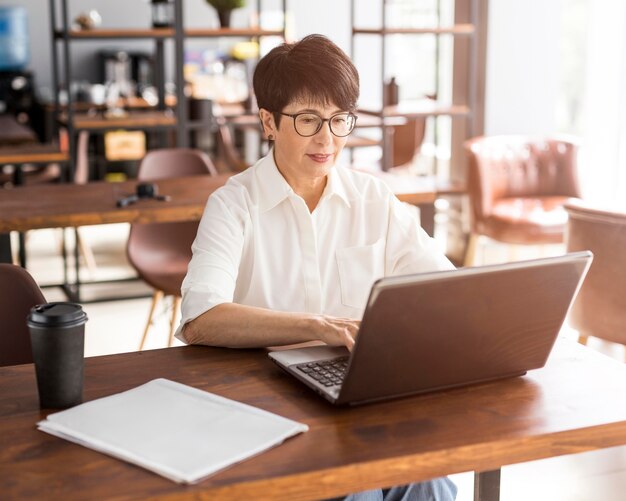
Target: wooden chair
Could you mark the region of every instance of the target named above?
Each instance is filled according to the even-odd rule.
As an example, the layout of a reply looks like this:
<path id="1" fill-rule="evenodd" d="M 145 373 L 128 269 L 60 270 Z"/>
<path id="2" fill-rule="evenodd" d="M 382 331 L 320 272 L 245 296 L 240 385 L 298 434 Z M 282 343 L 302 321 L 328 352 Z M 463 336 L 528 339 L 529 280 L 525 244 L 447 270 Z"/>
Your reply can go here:
<path id="1" fill-rule="evenodd" d="M 563 205 L 571 199 L 581 197 L 576 170 L 577 143 L 569 139 L 553 138 L 534 138 L 514 135 L 508 136 L 477 137 L 466 142 L 465 147 L 468 158 L 468 190 L 471 208 L 471 233 L 465 260 L 466 267 L 473 265 L 480 236 L 485 236 L 500 242 L 517 245 L 534 245 L 563 243 L 567 217 Z"/>
<path id="2" fill-rule="evenodd" d="M 420 150 L 424 139 L 426 127 L 426 118 L 409 119 L 405 124 L 393 126 L 393 163 L 392 167 L 400 167 L 412 163 Z"/>
<path id="3" fill-rule="evenodd" d="M 198 222 L 175 222 L 171 223 L 160 223 L 132 224 L 127 245 L 127 254 L 129 261 L 141 278 L 155 290 L 146 326 L 138 349 L 143 349 L 149 329 L 152 324 L 154 312 L 157 305 L 164 296 L 173 296 L 173 304 L 170 323 L 170 335 L 168 345 L 172 345 L 176 319 L 180 305 L 181 295 L 180 288 L 187 271 L 187 267 L 192 255 L 191 246 L 197 232 Z M 218 173 L 208 156 L 199 150 L 179 148 L 150 151 L 142 160 L 138 172 L 138 180 L 146 182 L 175 177 L 201 174 L 214 175 Z"/>
<path id="4" fill-rule="evenodd" d="M 217 144 L 217 152 L 218 158 L 226 167 L 225 171 L 236 172 L 241 172 L 248 168 L 249 166 L 241 156 L 235 145 L 232 133 L 228 125 L 222 118 L 217 120 L 216 136 Z"/>
<path id="5" fill-rule="evenodd" d="M 569 216 L 566 237 L 567 251 L 592 250 L 594 258 L 585 280 L 570 312 L 569 319 L 570 325 L 579 331 L 579 342 L 586 344 L 588 337 L 591 336 L 626 345 L 626 210 L 622 212 L 602 210 L 579 204 L 567 204 L 565 208 Z"/>
<path id="6" fill-rule="evenodd" d="M 14 365 L 32 363 L 32 356 L 29 331 L 26 322 L 27 315 L 32 307 L 46 302 L 40 289 L 30 274 L 22 267 L 10 264 L 0 264 L 0 321 L 2 325 L 0 332 L 0 366 Z"/>

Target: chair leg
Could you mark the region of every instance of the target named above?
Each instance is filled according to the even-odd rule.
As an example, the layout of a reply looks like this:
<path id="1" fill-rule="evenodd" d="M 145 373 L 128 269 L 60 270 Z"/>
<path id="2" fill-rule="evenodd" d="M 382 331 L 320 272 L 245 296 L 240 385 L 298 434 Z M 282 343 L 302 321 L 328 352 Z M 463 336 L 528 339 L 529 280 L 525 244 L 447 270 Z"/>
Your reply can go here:
<path id="1" fill-rule="evenodd" d="M 89 270 L 89 274 L 93 277 L 95 274 L 97 267 L 95 259 L 93 252 L 91 248 L 80 235 L 79 227 L 75 227 L 75 236 L 76 242 L 83 257 L 88 270 Z"/>
<path id="2" fill-rule="evenodd" d="M 475 262 L 476 254 L 478 243 L 479 235 L 471 232 L 465 253 L 464 264 L 465 267 L 473 266 Z"/>
<path id="3" fill-rule="evenodd" d="M 139 347 L 139 351 L 143 350 L 144 345 L 146 340 L 149 329 L 152 323 L 153 317 L 154 312 L 157 304 L 163 297 L 163 292 L 159 290 L 155 290 L 153 296 L 148 318 L 141 341 Z"/>
<path id="4" fill-rule="evenodd" d="M 180 308 L 181 300 L 181 296 L 174 296 L 173 301 L 171 317 L 170 324 L 170 332 L 168 344 L 168 347 L 171 347 L 173 345 L 176 322 L 178 312 Z"/>

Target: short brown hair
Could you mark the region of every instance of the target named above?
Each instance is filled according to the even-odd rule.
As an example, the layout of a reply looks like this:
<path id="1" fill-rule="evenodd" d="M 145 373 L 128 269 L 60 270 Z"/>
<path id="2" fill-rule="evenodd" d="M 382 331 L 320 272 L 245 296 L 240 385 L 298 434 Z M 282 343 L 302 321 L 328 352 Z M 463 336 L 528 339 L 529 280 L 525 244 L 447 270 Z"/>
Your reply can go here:
<path id="1" fill-rule="evenodd" d="M 280 116 L 278 113 L 291 102 L 299 98 L 310 99 L 314 102 L 327 105 L 332 103 L 342 110 L 355 111 L 359 93 L 359 76 L 355 66 L 345 52 L 324 35 L 312 34 L 295 43 L 285 43 L 273 49 L 259 61 L 254 72 L 253 86 L 258 106 L 274 113 L 278 125 Z"/>

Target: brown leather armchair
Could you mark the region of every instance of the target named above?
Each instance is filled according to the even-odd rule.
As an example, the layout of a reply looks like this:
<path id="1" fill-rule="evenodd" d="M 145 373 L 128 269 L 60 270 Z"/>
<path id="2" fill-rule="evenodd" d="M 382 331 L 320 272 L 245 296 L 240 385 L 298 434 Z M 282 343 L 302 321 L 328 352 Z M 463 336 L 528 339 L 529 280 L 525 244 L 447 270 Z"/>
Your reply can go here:
<path id="1" fill-rule="evenodd" d="M 534 139 L 522 136 L 478 136 L 466 142 L 465 147 L 468 158 L 468 187 L 471 209 L 471 234 L 465 261 L 465 265 L 472 265 L 479 237 L 483 235 L 500 242 L 512 244 L 550 244 L 563 242 L 567 216 L 563 206 L 569 199 L 581 197 L 576 169 L 577 143 L 569 139 L 553 138 Z"/>
<path id="2" fill-rule="evenodd" d="M 192 255 L 191 246 L 197 232 L 198 222 L 174 222 L 163 223 L 132 224 L 127 245 L 127 254 L 129 261 L 142 279 L 155 289 L 147 323 L 142 338 L 139 349 L 143 349 L 156 306 L 165 295 L 174 297 L 170 325 L 169 347 L 172 345 L 176 319 L 180 305 L 181 285 L 187 271 L 187 267 Z M 202 174 L 215 175 L 217 171 L 208 156 L 203 152 L 191 149 L 177 148 L 150 151 L 143 159 L 138 169 L 138 180 L 146 182 L 175 177 Z"/>
<path id="3" fill-rule="evenodd" d="M 588 273 L 569 314 L 569 324 L 579 332 L 579 342 L 586 344 L 587 338 L 591 336 L 626 345 L 626 211 L 619 212 L 597 209 L 578 203 L 564 206 L 569 216 L 566 237 L 567 251 L 592 250 L 594 258 Z"/>
<path id="4" fill-rule="evenodd" d="M 22 267 L 10 264 L 0 264 L 0 321 L 2 325 L 0 332 L 0 366 L 14 365 L 32 363 L 32 356 L 29 331 L 27 326 L 26 319 L 31 308 L 35 305 L 45 303 L 46 301 L 40 289 L 30 274 Z"/>

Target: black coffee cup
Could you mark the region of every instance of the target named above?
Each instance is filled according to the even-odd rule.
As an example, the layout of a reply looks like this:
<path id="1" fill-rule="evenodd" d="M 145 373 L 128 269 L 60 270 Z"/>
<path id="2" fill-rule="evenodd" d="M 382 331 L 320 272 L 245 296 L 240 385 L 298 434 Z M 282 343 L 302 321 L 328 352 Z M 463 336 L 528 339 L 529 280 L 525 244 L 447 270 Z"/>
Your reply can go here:
<path id="1" fill-rule="evenodd" d="M 52 302 L 33 307 L 27 319 L 30 334 L 33 357 L 35 365 L 40 404 L 40 408 L 66 408 L 82 403 L 84 347 L 84 327 L 88 317 L 78 303 Z"/>

